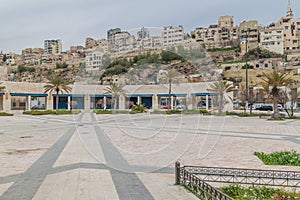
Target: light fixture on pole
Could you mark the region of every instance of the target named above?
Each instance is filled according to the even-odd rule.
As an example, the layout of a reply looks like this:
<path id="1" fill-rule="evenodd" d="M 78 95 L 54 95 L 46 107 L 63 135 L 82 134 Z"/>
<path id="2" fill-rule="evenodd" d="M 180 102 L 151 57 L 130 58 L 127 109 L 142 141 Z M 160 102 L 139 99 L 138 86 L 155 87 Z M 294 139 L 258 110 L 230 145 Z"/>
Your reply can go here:
<path id="1" fill-rule="evenodd" d="M 246 79 L 245 77 L 246 81 L 245 79 L 246 85 L 246 89 L 245 93 L 246 91 L 245 97 L 246 95 L 245 101 L 246 99 L 246 109 L 248 106 L 248 95 L 249 97 L 248 90 L 248 61 L 247 63 L 248 59 L 248 38 L 250 30 L 248 27 L 246 30 L 246 36 L 245 34 L 246 42 L 245 40 L 246 52 L 245 54 L 246 58 L 246 62 L 245 66 L 246 72 Z"/>

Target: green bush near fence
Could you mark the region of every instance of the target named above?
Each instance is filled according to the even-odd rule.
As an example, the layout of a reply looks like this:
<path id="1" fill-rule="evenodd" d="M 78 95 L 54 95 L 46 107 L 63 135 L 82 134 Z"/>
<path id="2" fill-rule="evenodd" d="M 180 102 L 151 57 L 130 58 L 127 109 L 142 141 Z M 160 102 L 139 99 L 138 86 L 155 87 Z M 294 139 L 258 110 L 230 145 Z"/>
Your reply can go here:
<path id="1" fill-rule="evenodd" d="M 0 116 L 13 116 L 13 114 L 8 113 L 4 112 L 0 112 Z"/>
<path id="2" fill-rule="evenodd" d="M 97 109 L 93 111 L 95 114 L 111 114 L 114 112 L 111 110 L 97 110 Z"/>
<path id="3" fill-rule="evenodd" d="M 230 185 L 228 186 L 223 188 L 220 190 L 229 196 L 237 200 L 255 200 L 253 199 L 262 200 L 278 200 L 299 199 L 300 197 L 300 193 L 284 191 L 283 189 L 264 187 L 266 186 L 259 186 L 243 187 L 239 185 Z"/>
<path id="4" fill-rule="evenodd" d="M 58 112 L 57 114 L 55 110 L 33 110 L 29 111 L 24 111 L 23 114 L 30 115 L 54 115 L 59 114 L 57 115 L 72 114 L 78 114 L 82 111 L 78 110 L 58 110 Z"/>
<path id="5" fill-rule="evenodd" d="M 291 151 L 284 151 L 274 152 L 270 154 L 266 154 L 262 152 L 255 152 L 254 155 L 258 157 L 264 164 L 269 165 L 275 165 L 294 166 L 300 166 L 300 154 L 297 152 L 293 150 Z"/>

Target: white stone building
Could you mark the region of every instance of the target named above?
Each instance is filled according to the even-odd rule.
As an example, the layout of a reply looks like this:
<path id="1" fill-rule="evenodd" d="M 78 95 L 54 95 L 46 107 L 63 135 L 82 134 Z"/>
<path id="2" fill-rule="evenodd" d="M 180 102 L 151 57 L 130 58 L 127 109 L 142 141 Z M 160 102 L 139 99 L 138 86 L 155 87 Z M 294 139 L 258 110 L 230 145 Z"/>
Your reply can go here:
<path id="1" fill-rule="evenodd" d="M 52 54 L 60 54 L 62 51 L 62 44 L 61 40 L 57 39 L 58 40 L 45 40 L 44 43 L 44 49 L 45 53 Z"/>
<path id="2" fill-rule="evenodd" d="M 261 47 L 275 53 L 282 54 L 284 53 L 284 39 L 283 28 L 279 27 L 268 27 L 270 28 L 265 28 L 261 30 L 260 31 L 260 47 Z"/>
<path id="3" fill-rule="evenodd" d="M 86 69 L 87 71 L 96 70 L 100 70 L 102 66 L 102 60 L 103 52 L 99 51 L 95 50 L 97 51 L 86 52 L 85 62 L 86 64 Z"/>
<path id="4" fill-rule="evenodd" d="M 183 26 L 173 27 L 174 26 L 172 26 L 164 27 L 164 29 L 162 34 L 163 42 L 163 46 L 173 46 L 182 45 L 184 40 L 184 30 Z"/>

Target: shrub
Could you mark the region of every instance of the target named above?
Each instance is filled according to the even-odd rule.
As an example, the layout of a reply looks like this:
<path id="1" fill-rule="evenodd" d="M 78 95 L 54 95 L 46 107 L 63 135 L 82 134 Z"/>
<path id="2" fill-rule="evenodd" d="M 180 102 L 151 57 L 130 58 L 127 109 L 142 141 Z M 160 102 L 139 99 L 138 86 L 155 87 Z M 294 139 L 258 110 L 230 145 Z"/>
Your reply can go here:
<path id="1" fill-rule="evenodd" d="M 147 111 L 147 110 L 145 106 L 141 104 L 136 104 L 138 105 L 133 105 L 132 110 L 131 108 L 131 112 L 138 113 L 142 113 Z"/>
<path id="2" fill-rule="evenodd" d="M 206 110 L 199 110 L 199 113 L 204 115 L 208 115 L 210 113 Z"/>
<path id="3" fill-rule="evenodd" d="M 255 186 L 247 187 L 249 188 L 238 186 L 240 185 L 230 185 L 227 187 L 222 188 L 222 191 L 233 198 L 236 199 L 250 200 L 257 199 L 273 199 L 273 198 L 276 194 L 280 194 L 281 190 L 276 188 L 271 188 Z"/>
<path id="4" fill-rule="evenodd" d="M 57 114 L 55 110 L 33 110 L 31 111 L 24 111 L 23 114 L 32 115 L 48 115 L 50 114 L 54 115 L 56 114 L 60 115 L 65 114 L 76 114 L 80 113 L 80 110 L 59 110 Z"/>
<path id="5" fill-rule="evenodd" d="M 183 112 L 179 110 L 168 110 L 167 109 L 166 114 L 170 115 L 171 114 L 180 114 Z"/>
<path id="6" fill-rule="evenodd" d="M 262 152 L 256 152 L 253 154 L 259 158 L 259 159 L 263 161 L 264 164 L 269 165 L 275 165 L 294 166 L 300 166 L 300 154 L 293 150 L 291 151 L 286 151 L 274 152 L 270 154 L 266 154 Z"/>
<path id="7" fill-rule="evenodd" d="M 8 113 L 4 112 L 0 112 L 0 116 L 13 116 L 13 114 Z"/>
<path id="8" fill-rule="evenodd" d="M 114 112 L 111 110 L 99 110 L 97 109 L 93 111 L 95 114 L 111 114 Z"/>

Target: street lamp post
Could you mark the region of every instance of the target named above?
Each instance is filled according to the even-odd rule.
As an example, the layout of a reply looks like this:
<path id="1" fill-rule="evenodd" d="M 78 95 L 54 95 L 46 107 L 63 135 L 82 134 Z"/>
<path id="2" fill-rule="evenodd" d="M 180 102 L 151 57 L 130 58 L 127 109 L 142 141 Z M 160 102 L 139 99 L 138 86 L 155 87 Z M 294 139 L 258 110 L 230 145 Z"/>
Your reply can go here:
<path id="1" fill-rule="evenodd" d="M 249 98 L 248 89 L 248 64 L 247 60 L 248 60 L 247 58 L 248 54 L 247 56 L 248 50 L 248 41 L 249 27 L 246 31 L 246 37 L 245 35 L 246 39 L 245 43 L 246 47 L 246 54 L 245 52 L 246 58 L 246 68 L 245 66 L 246 72 L 246 79 L 245 77 L 246 81 L 245 79 L 246 83 L 246 92 L 245 90 L 246 94 L 246 99 L 245 97 L 246 101 L 246 108 L 248 108 L 248 96 Z"/>

